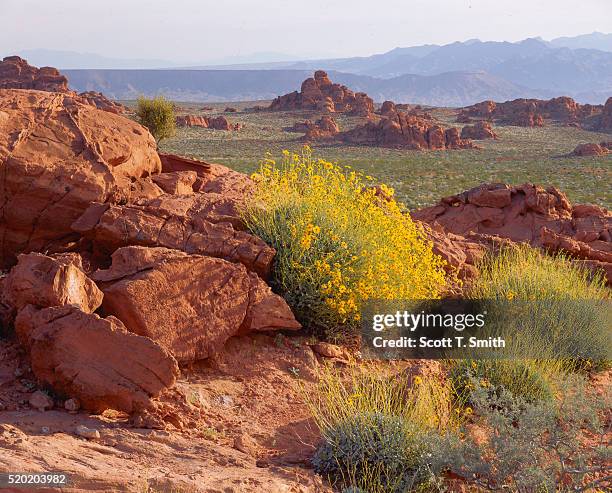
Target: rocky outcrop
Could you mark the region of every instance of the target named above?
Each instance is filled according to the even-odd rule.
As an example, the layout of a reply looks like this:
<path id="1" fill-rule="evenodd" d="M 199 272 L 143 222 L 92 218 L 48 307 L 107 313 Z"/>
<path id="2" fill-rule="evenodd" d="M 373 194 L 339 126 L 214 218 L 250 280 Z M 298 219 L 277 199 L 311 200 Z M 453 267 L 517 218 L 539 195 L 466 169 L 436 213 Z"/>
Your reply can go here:
<path id="1" fill-rule="evenodd" d="M 54 389 L 57 394 L 67 397 L 77 398 L 83 407 L 94 412 L 102 412 L 108 408 L 130 413 L 149 407 L 152 398 L 175 383 L 179 373 L 176 361 L 168 351 L 150 339 L 128 332 L 121 322 L 114 317 L 102 318 L 94 314 L 88 314 L 73 306 L 55 307 L 39 309 L 29 305 L 20 311 L 15 322 L 15 329 L 28 353 L 32 370 L 41 383 Z"/>
<path id="2" fill-rule="evenodd" d="M 295 123 L 292 127 L 287 128 L 286 131 L 292 132 L 305 133 L 303 139 L 309 141 L 324 140 L 333 138 L 340 131 L 337 123 L 330 115 L 323 115 L 320 119 L 314 122 L 310 120 Z"/>
<path id="3" fill-rule="evenodd" d="M 571 156 L 584 157 L 603 156 L 609 153 L 606 143 L 599 144 L 591 143 L 584 144 L 580 144 L 572 151 Z"/>
<path id="4" fill-rule="evenodd" d="M 4 58 L 0 64 L 0 89 L 24 89 L 65 93 L 69 92 L 67 78 L 61 74 L 57 69 L 50 67 L 37 68 L 29 65 L 27 61 L 17 56 L 9 56 Z"/>
<path id="5" fill-rule="evenodd" d="M 528 99 L 518 99 L 501 103 L 496 103 L 492 101 L 484 101 L 462 109 L 457 118 L 457 122 L 468 122 L 473 118 L 479 118 L 497 122 L 501 124 L 528 127 L 544 126 L 544 119 L 548 119 L 566 124 L 581 124 L 586 120 L 602 112 L 602 106 L 587 104 L 583 105 L 576 103 L 571 97 L 559 97 L 548 100 Z"/>
<path id="6" fill-rule="evenodd" d="M 607 99 L 607 100 L 603 108 L 602 113 L 595 127 L 595 130 L 602 131 L 606 132 L 612 130 L 612 97 Z"/>
<path id="7" fill-rule="evenodd" d="M 530 184 L 513 187 L 502 184 L 491 184 L 480 186 L 457 195 L 442 199 L 438 205 L 413 212 L 412 217 L 433 227 L 441 227 L 445 233 L 451 233 L 481 244 L 490 244 L 492 238 L 505 239 L 514 242 L 524 242 L 553 251 L 563 250 L 584 261 L 594 262 L 608 272 L 612 261 L 612 213 L 601 207 L 586 204 L 572 206 L 566 196 L 554 187 L 544 188 Z M 608 282 L 612 282 L 612 278 L 608 276 Z"/>
<path id="8" fill-rule="evenodd" d="M 226 117 L 221 115 L 216 117 L 201 116 L 193 115 L 176 116 L 176 124 L 180 127 L 197 127 L 228 131 L 233 130 L 238 130 L 243 127 L 240 123 L 230 124 Z"/>
<path id="9" fill-rule="evenodd" d="M 298 329 L 302 327 L 295 320 L 291 311 L 282 298 L 272 293 L 269 287 L 255 274 L 249 273 L 243 265 L 205 256 L 187 254 L 173 250 L 160 248 L 127 247 L 115 251 L 110 269 L 96 272 L 92 277 L 97 281 L 104 293 L 103 309 L 106 314 L 114 315 L 123 322 L 130 331 L 150 338 L 167 348 L 180 361 L 187 362 L 206 358 L 217 352 L 230 337 L 255 331 L 282 329 Z"/>
<path id="10" fill-rule="evenodd" d="M 306 79 L 302 84 L 301 90 L 275 98 L 268 109 L 274 111 L 315 110 L 332 113 L 345 113 L 351 115 L 368 117 L 374 110 L 374 104 L 372 99 L 364 93 L 359 92 L 355 93 L 343 85 L 332 83 L 326 72 L 320 70 L 315 72 L 314 77 Z"/>
<path id="11" fill-rule="evenodd" d="M 0 262 L 3 267 L 12 265 L 19 253 L 33 251 L 54 251 L 76 240 L 70 225 L 94 202 L 129 202 L 141 178 L 162 170 L 154 139 L 144 127 L 121 116 L 86 105 L 67 94 L 8 89 L 0 91 L 0 157 L 2 177 L 0 195 Z"/>
<path id="12" fill-rule="evenodd" d="M 124 106 L 109 99 L 99 92 L 89 91 L 78 94 L 68 89 L 68 80 L 57 69 L 50 67 L 37 68 L 30 65 L 23 59 L 17 56 L 10 56 L 4 58 L 0 65 L 0 89 L 17 89 L 36 90 L 69 94 L 83 103 L 91 105 L 99 109 L 118 114 L 126 111 Z"/>
<path id="13" fill-rule="evenodd" d="M 2 328 L 14 326 L 35 378 L 41 386 L 50 388 L 61 398 L 70 398 L 89 411 L 100 412 L 109 408 L 127 412 L 145 412 L 154 407 L 160 392 L 175 384 L 179 371 L 175 356 L 186 363 L 214 355 L 230 337 L 255 332 L 300 328 L 285 300 L 274 294 L 264 281 L 269 275 L 275 251 L 262 240 L 246 232 L 240 212 L 254 186 L 248 177 L 220 165 L 157 153 L 154 139 L 143 127 L 123 117 L 82 102 L 70 94 L 19 89 L 1 89 L 0 96 L 1 221 L 0 238 L 3 267 L 13 267 L 8 274 L 0 274 L 0 320 Z"/>
<path id="14" fill-rule="evenodd" d="M 474 144 L 469 140 L 460 139 L 459 131 L 455 127 L 446 129 L 429 120 L 400 111 L 389 111 L 377 122 L 370 121 L 353 129 L 337 134 L 336 139 L 351 144 L 364 145 L 421 150 L 426 149 L 458 149 L 475 148 Z"/>
<path id="15" fill-rule="evenodd" d="M 202 194 L 197 194 L 190 196 L 164 196 L 142 205 L 122 205 L 93 204 L 73 226 L 74 230 L 92 242 L 97 258 L 106 258 L 118 248 L 131 245 L 148 246 L 160 246 L 196 254 L 205 255 L 243 264 L 250 270 L 267 279 L 269 275 L 275 251 L 259 238 L 237 228 L 242 227 L 242 220 L 236 216 L 236 204 L 230 200 L 220 199 L 216 201 Z"/>
<path id="16" fill-rule="evenodd" d="M 461 138 L 464 139 L 482 140 L 489 139 L 497 139 L 497 134 L 494 132 L 490 123 L 481 121 L 472 125 L 468 125 L 463 127 L 461 131 Z"/>

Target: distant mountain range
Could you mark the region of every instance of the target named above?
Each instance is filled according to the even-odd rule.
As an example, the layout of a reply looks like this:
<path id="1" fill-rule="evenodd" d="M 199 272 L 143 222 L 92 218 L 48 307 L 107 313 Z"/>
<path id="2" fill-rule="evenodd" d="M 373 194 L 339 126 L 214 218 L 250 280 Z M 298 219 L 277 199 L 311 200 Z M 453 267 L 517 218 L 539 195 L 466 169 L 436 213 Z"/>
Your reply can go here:
<path id="1" fill-rule="evenodd" d="M 317 69 L 327 70 L 333 80 L 348 85 L 351 89 L 365 91 L 377 101 L 391 99 L 397 102 L 409 102 L 432 105 L 463 106 L 486 99 L 503 100 L 521 97 L 538 97 L 545 98 L 563 95 L 571 96 L 581 102 L 602 103 L 612 94 L 612 34 L 593 33 L 587 35 L 559 38 L 549 41 L 533 38 L 514 43 L 471 40 L 443 45 L 425 45 L 394 49 L 388 52 L 367 57 L 332 59 L 223 64 L 188 67 L 177 67 L 162 61 L 125 61 L 117 70 L 95 69 L 96 64 L 104 63 L 106 68 L 111 61 L 90 58 L 90 70 L 63 70 L 77 91 L 96 90 L 118 99 L 132 99 L 139 95 L 163 94 L 176 100 L 193 101 L 225 101 L 267 99 L 299 88 L 301 81 Z M 43 63 L 30 57 L 31 64 L 64 66 L 60 63 Z M 136 62 L 141 70 L 123 70 Z M 164 68 L 160 70 L 150 70 L 151 66 Z M 271 59 L 271 55 L 259 59 Z M 284 55 L 276 54 L 278 60 Z"/>

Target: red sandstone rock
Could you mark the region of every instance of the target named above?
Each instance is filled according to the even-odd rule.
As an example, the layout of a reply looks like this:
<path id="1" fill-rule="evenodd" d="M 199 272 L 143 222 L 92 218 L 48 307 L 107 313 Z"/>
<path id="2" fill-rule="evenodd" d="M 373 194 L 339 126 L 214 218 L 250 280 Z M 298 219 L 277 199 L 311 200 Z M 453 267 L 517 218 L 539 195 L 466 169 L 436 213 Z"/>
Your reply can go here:
<path id="1" fill-rule="evenodd" d="M 612 130 L 612 97 L 607 99 L 607 100 L 603 108 L 602 113 L 596 126 L 596 130 L 603 131 L 607 131 Z"/>
<path id="2" fill-rule="evenodd" d="M 228 120 L 223 116 L 212 117 L 191 115 L 176 116 L 176 122 L 177 126 L 186 127 L 198 127 L 229 131 L 230 130 L 239 130 L 242 126 L 240 123 L 230 124 Z"/>
<path id="3" fill-rule="evenodd" d="M 301 132 L 305 133 L 304 140 L 311 141 L 328 139 L 332 138 L 339 133 L 339 128 L 335 120 L 331 116 L 325 115 L 314 123 L 309 120 L 295 123 L 292 127 L 285 129 L 290 132 Z"/>
<path id="4" fill-rule="evenodd" d="M 480 186 L 457 195 L 442 199 L 438 205 L 413 212 L 412 217 L 433 227 L 441 227 L 443 232 L 461 236 L 477 243 L 490 243 L 491 238 L 497 237 L 515 242 L 525 242 L 554 251 L 563 250 L 575 257 L 600 267 L 609 273 L 612 262 L 612 213 L 601 207 L 587 204 L 573 206 L 563 194 L 553 187 L 546 189 L 530 184 L 514 187 L 501 184 L 489 184 Z M 612 284 L 612 278 L 608 277 L 608 282 Z"/>
<path id="5" fill-rule="evenodd" d="M 345 86 L 331 82 L 326 72 L 320 70 L 315 72 L 314 77 L 306 79 L 302 84 L 300 92 L 296 91 L 276 98 L 272 103 L 269 109 L 273 111 L 304 110 L 316 110 L 330 112 L 345 113 L 357 116 L 369 116 L 374 110 L 374 101 L 364 93 L 355 93 Z"/>
<path id="6" fill-rule="evenodd" d="M 86 105 L 66 94 L 9 89 L 0 91 L 0 160 L 3 164 L 3 179 L 0 204 L 0 266 L 12 266 L 18 253 L 32 251 L 52 251 L 57 246 L 74 240 L 70 226 L 92 202 L 129 202 L 134 182 L 144 176 L 159 172 L 161 167 L 154 139 L 145 128 L 121 116 Z"/>
<path id="7" fill-rule="evenodd" d="M 176 125 L 180 127 L 199 127 L 208 128 L 208 118 L 204 116 L 188 115 L 181 115 L 175 117 Z"/>
<path id="8" fill-rule="evenodd" d="M 462 140 L 456 128 L 445 129 L 424 118 L 399 111 L 394 113 L 388 112 L 377 122 L 370 121 L 351 130 L 339 133 L 336 138 L 341 141 L 353 144 L 412 149 L 448 149 L 475 148 L 470 140 Z"/>
<path id="9" fill-rule="evenodd" d="M 120 321 L 113 317 L 101 318 L 94 314 L 87 314 L 72 306 L 47 308 L 39 310 L 29 305 L 19 312 L 15 324 L 15 329 L 28 352 L 32 371 L 42 384 L 52 387 L 56 393 L 68 397 L 77 398 L 83 407 L 91 411 L 100 413 L 107 409 L 115 409 L 129 413 L 149 407 L 152 397 L 174 384 L 179 374 L 178 365 L 169 352 L 148 338 L 128 332 Z"/>
<path id="10" fill-rule="evenodd" d="M 74 92 L 69 90 L 67 77 L 61 75 L 57 69 L 50 67 L 37 68 L 29 65 L 26 60 L 16 56 L 4 57 L 0 65 L 0 89 L 19 89 L 38 90 L 50 92 L 56 92 L 68 94 L 83 103 L 91 105 L 99 109 L 117 114 L 125 112 L 126 108 L 122 105 L 110 100 L 100 93 L 92 91 L 84 92 L 78 95 Z"/>
<path id="11" fill-rule="evenodd" d="M 588 143 L 584 144 L 579 144 L 570 155 L 582 157 L 595 156 L 601 156 L 609 154 L 608 148 L 601 145 L 593 143 Z"/>
<path id="12" fill-rule="evenodd" d="M 248 272 L 243 265 L 212 258 L 161 248 L 128 247 L 117 250 L 113 255 L 113 262 L 110 269 L 96 272 L 93 276 L 104 292 L 103 310 L 123 321 L 127 328 L 132 332 L 149 337 L 166 347 L 180 361 L 192 361 L 209 357 L 219 350 L 227 339 L 235 335 L 256 331 L 300 328 L 284 300 L 271 292 L 270 288 L 256 275 Z"/>
<path id="13" fill-rule="evenodd" d="M 458 116 L 457 121 L 465 122 L 473 118 L 480 118 L 497 121 L 502 124 L 530 127 L 543 126 L 545 118 L 553 120 L 561 123 L 578 125 L 585 120 L 602 112 L 603 107 L 599 105 L 579 104 L 569 97 L 559 97 L 549 100 L 527 99 L 518 99 L 501 103 L 496 103 L 492 101 L 485 101 L 462 109 Z"/>
<path id="14" fill-rule="evenodd" d="M 70 305 L 76 306 L 86 313 L 92 313 L 101 305 L 103 294 L 84 272 L 80 256 L 76 254 L 67 254 L 58 256 L 54 258 L 37 253 L 19 255 L 17 265 L 11 269 L 3 284 L 3 298 L 17 311 L 29 304 L 43 308 L 48 307 Z"/>
<path id="15" fill-rule="evenodd" d="M 260 239 L 246 232 L 235 229 L 243 225 L 237 211 L 238 203 L 219 194 L 210 193 L 185 196 L 163 196 L 140 206 L 134 205 L 119 206 L 115 205 L 93 204 L 73 226 L 74 230 L 91 240 L 97 252 L 103 256 L 108 256 L 118 248 L 129 245 L 158 246 L 224 259 L 233 262 L 241 263 L 264 278 L 269 276 L 275 251 Z"/>
<path id="16" fill-rule="evenodd" d="M 68 93 L 68 81 L 66 77 L 60 74 L 57 69 L 50 67 L 43 67 L 39 69 L 28 64 L 27 61 L 17 56 L 10 56 L 4 58 L 0 65 L 0 89 L 24 89 Z"/>
<path id="17" fill-rule="evenodd" d="M 467 139 L 481 140 L 488 139 L 497 139 L 497 134 L 493 130 L 490 123 L 482 121 L 477 122 L 473 125 L 463 126 L 461 133 L 461 139 Z"/>
<path id="18" fill-rule="evenodd" d="M 152 180 L 165 192 L 172 195 L 190 195 L 194 193 L 193 187 L 198 177 L 197 173 L 194 171 L 175 171 L 177 172 L 163 173 L 152 176 Z"/>

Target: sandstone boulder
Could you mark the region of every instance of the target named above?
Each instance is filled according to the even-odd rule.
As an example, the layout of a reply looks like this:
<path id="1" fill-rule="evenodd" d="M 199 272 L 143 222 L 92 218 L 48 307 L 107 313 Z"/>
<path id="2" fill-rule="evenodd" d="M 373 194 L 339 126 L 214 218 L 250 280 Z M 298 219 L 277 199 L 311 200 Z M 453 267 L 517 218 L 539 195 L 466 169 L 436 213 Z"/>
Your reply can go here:
<path id="1" fill-rule="evenodd" d="M 249 273 L 243 265 L 209 257 L 187 254 L 174 250 L 159 248 L 128 247 L 117 250 L 114 254 L 111 269 L 95 272 L 93 277 L 99 284 L 105 295 L 103 305 L 105 313 L 114 315 L 122 321 L 130 331 L 149 337 L 164 346 L 180 361 L 184 362 L 207 358 L 217 352 L 230 337 L 251 332 L 281 329 L 300 329 L 300 324 L 296 322 L 290 309 L 282 298 L 272 293 L 269 287 L 254 273 Z"/>
<path id="2" fill-rule="evenodd" d="M 230 124 L 226 117 L 221 115 L 216 117 L 201 116 L 193 115 L 182 115 L 176 117 L 176 125 L 182 127 L 197 127 L 228 131 L 231 130 L 238 130 L 243 126 L 238 123 L 234 124 Z"/>
<path id="3" fill-rule="evenodd" d="M 150 246 L 159 246 L 223 259 L 242 264 L 265 279 L 269 275 L 275 251 L 259 238 L 237 228 L 243 228 L 242 222 L 237 211 L 238 203 L 220 194 L 207 193 L 187 196 L 163 196 L 147 202 L 143 205 L 123 205 L 93 204 L 72 227 L 75 231 L 92 241 L 98 253 L 103 257 L 110 255 L 118 248 L 131 245 Z"/>
<path id="4" fill-rule="evenodd" d="M 441 200 L 438 205 L 412 212 L 412 217 L 444 232 L 454 234 L 480 244 L 490 245 L 492 238 L 504 239 L 514 242 L 523 242 L 552 251 L 562 250 L 592 266 L 608 272 L 612 263 L 612 213 L 601 207 L 588 204 L 572 205 L 564 194 L 553 187 L 545 188 L 530 184 L 513 187 L 503 184 L 487 184 Z M 612 278 L 608 277 L 608 282 L 612 283 Z"/>
<path id="5" fill-rule="evenodd" d="M 53 251 L 54 247 L 74 240 L 70 226 L 92 202 L 129 202 L 133 181 L 160 171 L 161 167 L 154 139 L 145 128 L 121 116 L 86 105 L 65 94 L 8 89 L 0 91 L 0 159 L 3 176 L 0 193 L 0 267 L 12 266 L 18 253 L 32 251 Z"/>
<path id="6" fill-rule="evenodd" d="M 76 254 L 68 254 L 52 257 L 37 253 L 19 255 L 17 265 L 11 269 L 3 284 L 3 297 L 14 309 L 19 310 L 29 304 L 43 308 L 48 307 L 69 305 L 76 306 L 86 313 L 92 313 L 101 305 L 103 295 L 92 280 L 87 277 L 82 268 L 81 258 Z"/>
<path id="7" fill-rule="evenodd" d="M 208 118 L 204 116 L 190 115 L 180 115 L 175 117 L 175 122 L 177 126 L 182 127 L 197 127 L 208 128 Z"/>
<path id="8" fill-rule="evenodd" d="M 464 139 L 484 140 L 487 139 L 497 139 L 497 134 L 494 132 L 490 123 L 481 121 L 472 125 L 468 125 L 463 127 L 461 131 L 461 138 Z"/>
<path id="9" fill-rule="evenodd" d="M 33 373 L 42 384 L 52 387 L 56 393 L 68 397 L 77 398 L 83 407 L 94 412 L 102 412 L 108 408 L 130 413 L 148 407 L 152 398 L 175 383 L 179 373 L 177 362 L 167 351 L 150 339 L 128 332 L 120 321 L 113 317 L 101 318 L 94 314 L 87 314 L 72 306 L 47 308 L 39 310 L 30 305 L 20 311 L 15 322 L 16 331 L 27 350 Z"/>
<path id="10" fill-rule="evenodd" d="M 474 144 L 470 141 L 461 139 L 456 128 L 444 128 L 423 117 L 401 111 L 393 112 L 389 111 L 377 122 L 370 121 L 347 131 L 337 134 L 335 139 L 352 144 L 413 149 L 417 150 L 426 149 L 454 149 L 475 148 Z"/>
<path id="11" fill-rule="evenodd" d="M 305 134 L 303 138 L 304 140 L 309 141 L 324 140 L 333 138 L 335 135 L 339 133 L 339 127 L 335 120 L 330 115 L 323 115 L 320 119 L 315 122 L 308 120 L 296 123 L 291 127 L 286 129 L 287 131 L 294 132 L 302 132 Z"/>
<path id="12" fill-rule="evenodd" d="M 571 155 L 580 157 L 584 157 L 603 156 L 609 153 L 608 148 L 600 144 L 590 143 L 580 144 L 572 151 Z"/>
<path id="13" fill-rule="evenodd" d="M 319 70 L 314 73 L 314 77 L 306 79 L 302 84 L 301 90 L 278 97 L 272 102 L 269 109 L 273 111 L 308 110 L 315 110 L 333 113 L 345 113 L 357 116 L 369 116 L 374 110 L 374 102 L 367 94 L 359 92 L 355 93 L 343 85 L 332 83 L 326 72 Z"/>

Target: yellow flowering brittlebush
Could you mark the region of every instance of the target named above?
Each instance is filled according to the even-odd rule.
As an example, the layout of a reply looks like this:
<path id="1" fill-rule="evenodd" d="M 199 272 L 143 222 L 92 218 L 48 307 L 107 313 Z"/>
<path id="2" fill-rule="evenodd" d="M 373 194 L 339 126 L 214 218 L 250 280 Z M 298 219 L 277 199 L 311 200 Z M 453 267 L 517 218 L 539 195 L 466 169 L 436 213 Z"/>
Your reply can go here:
<path id="1" fill-rule="evenodd" d="M 310 149 L 306 146 L 300 154 L 285 152 L 280 164 L 269 158 L 263 161 L 258 172 L 252 176 L 256 184 L 254 200 L 244 212 L 245 220 L 251 231 L 277 249 L 272 282 L 276 290 L 284 296 L 301 322 L 310 327 L 328 330 L 340 327 L 355 327 L 359 322 L 361 306 L 369 299 L 399 300 L 406 299 L 429 299 L 438 297 L 445 285 L 443 261 L 433 253 L 431 245 L 400 204 L 393 199 L 393 190 L 385 185 L 375 186 L 373 179 L 351 169 L 312 157 Z"/>

